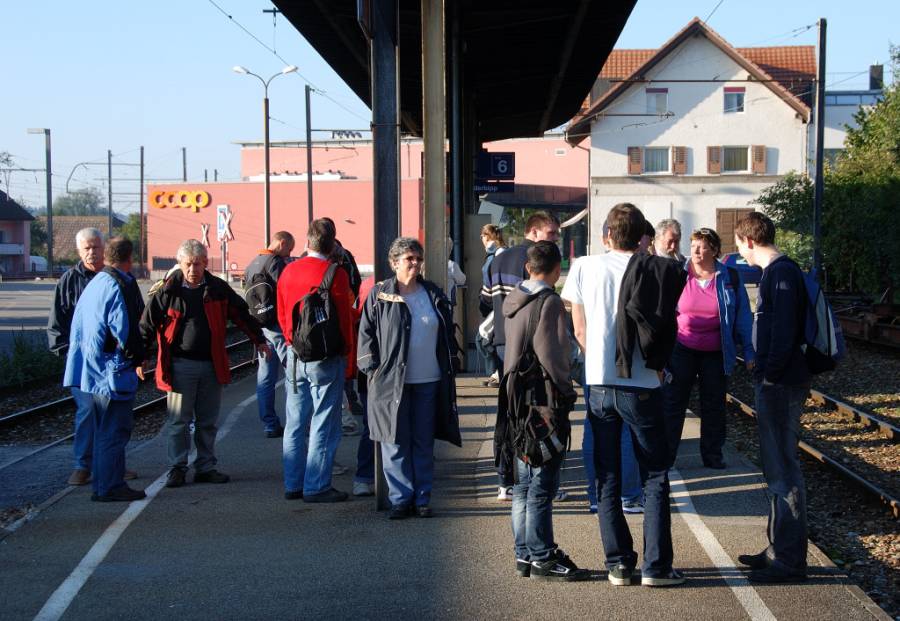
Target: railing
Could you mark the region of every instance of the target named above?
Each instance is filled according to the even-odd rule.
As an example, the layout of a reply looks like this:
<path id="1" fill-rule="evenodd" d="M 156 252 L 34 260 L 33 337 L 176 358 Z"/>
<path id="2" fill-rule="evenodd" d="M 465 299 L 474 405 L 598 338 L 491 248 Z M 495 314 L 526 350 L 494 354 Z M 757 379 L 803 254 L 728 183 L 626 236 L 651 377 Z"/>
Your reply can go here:
<path id="1" fill-rule="evenodd" d="M 24 244 L 4 243 L 0 243 L 0 255 L 11 255 L 20 256 L 24 255 Z"/>

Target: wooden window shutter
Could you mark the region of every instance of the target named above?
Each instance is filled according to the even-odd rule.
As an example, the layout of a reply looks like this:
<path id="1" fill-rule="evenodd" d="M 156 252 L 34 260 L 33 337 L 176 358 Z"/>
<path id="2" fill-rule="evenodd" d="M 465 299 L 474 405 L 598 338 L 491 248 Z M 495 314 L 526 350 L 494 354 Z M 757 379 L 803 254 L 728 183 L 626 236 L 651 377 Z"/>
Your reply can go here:
<path id="1" fill-rule="evenodd" d="M 672 146 L 672 160 L 673 164 L 672 168 L 673 174 L 687 174 L 687 148 L 683 146 Z"/>
<path id="2" fill-rule="evenodd" d="M 721 146 L 707 146 L 707 154 L 708 174 L 721 174 Z"/>
<path id="3" fill-rule="evenodd" d="M 638 175 L 642 173 L 642 151 L 641 147 L 627 147 L 628 161 L 628 174 L 633 175 Z"/>
<path id="4" fill-rule="evenodd" d="M 763 145 L 754 145 L 751 147 L 752 155 L 752 160 L 751 169 L 754 174 L 766 174 L 766 147 Z"/>

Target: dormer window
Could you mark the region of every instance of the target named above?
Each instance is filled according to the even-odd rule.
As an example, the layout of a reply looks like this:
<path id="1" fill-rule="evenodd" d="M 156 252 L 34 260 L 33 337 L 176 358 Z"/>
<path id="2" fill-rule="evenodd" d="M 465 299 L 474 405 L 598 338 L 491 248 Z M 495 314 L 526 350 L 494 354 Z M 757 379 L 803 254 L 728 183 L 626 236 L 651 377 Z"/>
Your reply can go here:
<path id="1" fill-rule="evenodd" d="M 744 113 L 745 87 L 724 87 L 724 111 L 726 114 L 733 113 Z"/>
<path id="2" fill-rule="evenodd" d="M 667 99 L 668 89 L 666 88 L 646 88 L 646 108 L 647 114 L 653 114 L 664 115 L 668 110 Z"/>

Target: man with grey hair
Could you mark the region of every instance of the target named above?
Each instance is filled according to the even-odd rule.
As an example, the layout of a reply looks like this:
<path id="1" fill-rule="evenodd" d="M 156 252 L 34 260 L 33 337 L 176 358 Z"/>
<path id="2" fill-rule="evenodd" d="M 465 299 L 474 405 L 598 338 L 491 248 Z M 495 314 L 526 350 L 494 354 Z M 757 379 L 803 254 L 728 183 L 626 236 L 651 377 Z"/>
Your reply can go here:
<path id="1" fill-rule="evenodd" d="M 97 228 L 89 227 L 78 231 L 75 239 L 80 261 L 62 275 L 57 284 L 47 326 L 48 343 L 50 351 L 63 358 L 67 356 L 72 321 L 77 303 L 88 283 L 104 266 L 104 243 L 102 234 Z M 74 451 L 74 469 L 68 480 L 69 485 L 85 485 L 91 481 L 93 442 L 94 435 L 91 419 L 93 400 L 91 395 L 73 386 L 71 392 L 76 405 L 75 423 L 73 447 Z M 125 479 L 135 479 L 137 474 L 126 469 Z"/>
<path id="2" fill-rule="evenodd" d="M 682 235 L 681 225 L 676 219 L 664 219 L 657 224 L 655 228 L 656 233 L 654 241 L 654 248 L 657 256 L 666 257 L 676 260 L 682 263 L 685 261 L 685 257 L 680 252 L 679 248 Z"/>
<path id="3" fill-rule="evenodd" d="M 191 238 L 180 245 L 176 256 L 180 269 L 173 272 L 158 291 L 150 297 L 141 320 L 141 333 L 147 350 L 156 340 L 158 347 L 158 358 L 155 376 L 157 387 L 167 393 L 167 419 L 165 431 L 170 469 L 165 486 L 173 488 L 185 485 L 190 447 L 189 423 L 195 421 L 194 442 L 198 451 L 193 463 L 195 483 L 227 483 L 231 477 L 216 470 L 215 441 L 223 385 L 231 381 L 230 364 L 225 344 L 226 323 L 229 319 L 255 343 L 260 354 L 266 357 L 272 355 L 258 323 L 252 320 L 246 302 L 223 280 L 206 271 L 208 260 L 205 245 Z"/>

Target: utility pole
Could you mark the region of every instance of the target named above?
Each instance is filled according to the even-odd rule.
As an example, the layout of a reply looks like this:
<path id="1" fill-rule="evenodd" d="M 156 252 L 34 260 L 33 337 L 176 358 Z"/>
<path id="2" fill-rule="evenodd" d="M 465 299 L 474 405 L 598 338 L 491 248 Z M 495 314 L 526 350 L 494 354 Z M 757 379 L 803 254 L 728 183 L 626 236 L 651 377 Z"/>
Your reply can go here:
<path id="1" fill-rule="evenodd" d="M 145 248 L 144 241 L 145 237 L 144 226 L 144 146 L 140 146 L 140 165 L 139 212 L 139 239 L 138 244 L 140 259 L 141 277 L 143 277 L 145 265 Z"/>
<path id="2" fill-rule="evenodd" d="M 208 169 L 204 169 L 204 181 L 205 183 L 208 182 Z"/>
<path id="3" fill-rule="evenodd" d="M 309 84 L 305 84 L 305 91 L 306 115 L 306 133 L 307 177 L 308 211 L 308 223 L 313 222 L 313 181 L 312 158 L 311 121 L 310 95 L 312 90 Z"/>
<path id="4" fill-rule="evenodd" d="M 26 133 L 33 134 L 43 134 L 45 138 L 45 163 L 46 185 L 46 199 L 47 231 L 48 235 L 47 250 L 48 276 L 52 277 L 53 273 L 53 232 L 52 209 L 52 188 L 51 149 L 51 134 L 49 128 L 41 128 L 39 129 L 28 129 Z"/>
<path id="5" fill-rule="evenodd" d="M 218 180 L 218 173 L 217 169 L 214 169 L 214 182 L 217 182 Z"/>
<path id="6" fill-rule="evenodd" d="M 827 23 L 825 18 L 821 18 L 818 23 L 818 58 L 816 96 L 816 110 L 815 114 L 816 130 L 815 173 L 813 216 L 813 267 L 816 278 L 821 282 L 821 226 L 824 189 L 824 137 L 825 115 L 825 86 L 826 64 L 826 37 Z"/>
<path id="7" fill-rule="evenodd" d="M 183 182 L 187 183 L 187 172 L 186 151 L 186 147 L 182 147 L 182 153 L 183 175 Z"/>
<path id="8" fill-rule="evenodd" d="M 113 211 L 112 206 L 113 202 L 112 181 L 112 155 L 111 150 L 108 150 L 108 238 L 113 237 Z"/>
<path id="9" fill-rule="evenodd" d="M 267 248 L 270 242 L 270 144 L 269 121 L 269 100 L 266 87 L 263 103 L 264 123 L 264 248 Z"/>

